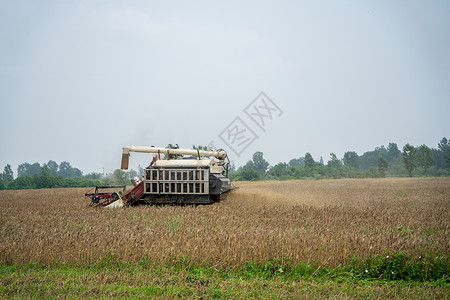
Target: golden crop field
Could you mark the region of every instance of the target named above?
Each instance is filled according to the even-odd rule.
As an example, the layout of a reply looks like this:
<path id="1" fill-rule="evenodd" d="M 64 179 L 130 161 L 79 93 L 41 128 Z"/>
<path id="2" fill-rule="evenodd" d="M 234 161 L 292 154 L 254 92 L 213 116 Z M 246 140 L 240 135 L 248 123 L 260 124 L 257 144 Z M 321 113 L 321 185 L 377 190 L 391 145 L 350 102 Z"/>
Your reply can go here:
<path id="1" fill-rule="evenodd" d="M 12 191 L 0 191 L 0 261 L 5 264 L 35 262 L 45 264 L 69 263 L 82 264 L 94 263 L 113 253 L 119 260 L 132 263 L 137 262 L 147 257 L 150 263 L 156 265 L 175 259 L 187 258 L 194 263 L 206 263 L 212 267 L 233 267 L 250 261 L 263 262 L 273 257 L 287 258 L 294 262 L 315 263 L 330 267 L 342 266 L 353 254 L 363 257 L 375 255 L 381 251 L 389 253 L 403 252 L 413 256 L 428 251 L 442 253 L 448 257 L 450 246 L 450 178 L 389 178 L 385 179 L 359 179 L 269 182 L 244 182 L 234 183 L 240 188 L 231 192 L 219 203 L 203 206 L 139 206 L 115 209 L 86 207 L 84 199 L 85 188 Z"/>

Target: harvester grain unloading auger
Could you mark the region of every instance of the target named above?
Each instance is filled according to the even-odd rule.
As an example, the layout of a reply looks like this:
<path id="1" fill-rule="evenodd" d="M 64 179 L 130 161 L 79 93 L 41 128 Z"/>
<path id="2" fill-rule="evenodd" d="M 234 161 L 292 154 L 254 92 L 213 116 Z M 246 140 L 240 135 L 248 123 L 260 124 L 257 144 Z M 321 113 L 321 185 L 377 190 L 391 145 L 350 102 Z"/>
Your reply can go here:
<path id="1" fill-rule="evenodd" d="M 154 147 L 136 146 L 125 146 L 123 149 L 121 169 L 128 169 L 130 153 L 134 152 L 158 154 L 159 157 L 165 156 L 165 158 L 156 160 L 153 165 L 144 170 L 144 175 L 142 178 L 136 177 L 132 179 L 134 187 L 131 191 L 127 192 L 108 193 L 114 195 L 114 199 L 105 199 L 102 206 L 115 207 L 134 204 L 140 201 L 155 204 L 210 204 L 218 201 L 220 195 L 229 191 L 232 189 L 231 182 L 228 176 L 229 161 L 225 150 L 210 151 L 190 149 L 170 149 Z M 96 195 L 86 194 L 87 197 L 94 199 Z"/>

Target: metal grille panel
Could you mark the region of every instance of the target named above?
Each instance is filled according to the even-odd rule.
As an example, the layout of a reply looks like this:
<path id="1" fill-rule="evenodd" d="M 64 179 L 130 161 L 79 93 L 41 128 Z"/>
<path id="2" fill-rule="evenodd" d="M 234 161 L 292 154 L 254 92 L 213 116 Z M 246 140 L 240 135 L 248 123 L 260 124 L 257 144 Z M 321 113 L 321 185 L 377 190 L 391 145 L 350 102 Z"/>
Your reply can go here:
<path id="1" fill-rule="evenodd" d="M 189 169 L 185 168 L 179 169 L 159 169 L 145 169 L 144 188 L 144 194 L 186 194 L 209 195 L 209 168 L 199 169 Z"/>

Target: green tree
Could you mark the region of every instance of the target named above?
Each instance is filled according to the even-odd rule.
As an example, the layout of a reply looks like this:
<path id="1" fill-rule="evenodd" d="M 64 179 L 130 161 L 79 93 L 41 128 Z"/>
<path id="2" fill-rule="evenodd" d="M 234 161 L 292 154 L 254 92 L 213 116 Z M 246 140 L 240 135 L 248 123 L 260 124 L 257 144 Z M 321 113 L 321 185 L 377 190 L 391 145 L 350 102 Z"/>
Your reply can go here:
<path id="1" fill-rule="evenodd" d="M 328 162 L 327 167 L 327 171 L 329 176 L 335 178 L 341 178 L 343 173 L 342 167 L 342 163 L 341 162 L 334 153 L 330 153 L 330 159 Z"/>
<path id="2" fill-rule="evenodd" d="M 450 139 L 449 141 L 446 137 L 442 138 L 440 142 L 438 143 L 438 147 L 441 151 L 446 152 L 444 151 L 448 149 L 449 147 L 450 149 Z"/>
<path id="3" fill-rule="evenodd" d="M 42 167 L 40 172 L 33 175 L 33 177 L 34 187 L 38 189 L 45 188 L 52 188 L 57 186 L 58 184 L 57 180 L 54 175 L 53 177 L 50 172 L 46 167 Z"/>
<path id="4" fill-rule="evenodd" d="M 58 174 L 64 176 L 62 177 L 71 178 L 71 170 L 72 168 L 69 162 L 65 161 L 61 162 L 58 169 Z"/>
<path id="5" fill-rule="evenodd" d="M 427 146 L 424 144 L 418 148 L 417 156 L 417 160 L 420 167 L 422 167 L 425 175 L 427 177 L 428 169 L 431 165 L 433 161 L 433 159 L 431 155 L 431 149 Z"/>
<path id="6" fill-rule="evenodd" d="M 72 178 L 81 178 L 83 175 L 82 171 L 77 168 L 73 168 L 72 171 Z"/>
<path id="7" fill-rule="evenodd" d="M 289 166 L 304 166 L 305 162 L 305 161 L 303 157 L 299 157 L 301 158 L 291 159 L 289 162 Z"/>
<path id="8" fill-rule="evenodd" d="M 18 167 L 18 177 L 25 175 L 29 175 L 31 176 L 41 171 L 41 167 L 39 163 L 30 164 L 26 162 L 27 163 L 20 164 Z"/>
<path id="9" fill-rule="evenodd" d="M 4 168 L 4 171 L 2 175 L 2 179 L 5 185 L 7 185 L 10 181 L 14 180 L 13 172 L 11 168 L 11 165 L 7 164 Z"/>
<path id="10" fill-rule="evenodd" d="M 431 155 L 433 159 L 432 167 L 433 166 L 437 167 L 435 168 L 438 169 L 444 169 L 447 167 L 446 160 L 444 156 L 444 153 L 439 149 L 437 149 L 431 148 Z"/>
<path id="11" fill-rule="evenodd" d="M 80 178 L 82 177 L 82 173 L 79 169 L 75 168 L 72 167 L 69 162 L 65 161 L 64 161 L 60 163 L 59 168 L 58 174 L 64 176 L 62 177 L 71 178 Z"/>
<path id="12" fill-rule="evenodd" d="M 3 181 L 0 175 L 0 190 L 4 190 L 6 187 L 6 186 Z"/>
<path id="13" fill-rule="evenodd" d="M 31 189 L 35 188 L 34 184 L 33 179 L 30 175 L 26 174 L 23 175 L 18 177 L 14 180 L 10 182 L 9 183 L 7 187 L 8 189 L 15 190 L 27 189 Z"/>
<path id="14" fill-rule="evenodd" d="M 381 156 L 380 156 L 378 160 L 378 171 L 381 177 L 386 177 L 386 173 L 388 168 L 388 160 Z"/>
<path id="15" fill-rule="evenodd" d="M 27 172 L 29 168 L 29 166 L 32 166 L 28 163 L 23 163 L 19 165 L 17 169 L 17 177 L 23 176 L 23 175 L 27 174 Z"/>
<path id="16" fill-rule="evenodd" d="M 315 163 L 315 162 L 312 156 L 308 151 L 305 155 L 304 159 L 304 163 L 305 167 L 310 167 L 310 168 L 314 167 Z"/>
<path id="17" fill-rule="evenodd" d="M 369 178 L 375 178 L 379 177 L 379 173 L 377 169 L 378 168 L 373 167 L 369 167 L 364 173 L 364 177 Z"/>
<path id="18" fill-rule="evenodd" d="M 50 174 L 54 176 L 57 175 L 58 171 L 58 165 L 55 161 L 51 160 L 49 160 L 48 163 L 44 164 L 43 167 L 47 168 L 49 170 Z"/>
<path id="19" fill-rule="evenodd" d="M 387 158 L 389 162 L 400 162 L 401 160 L 401 152 L 398 148 L 397 144 L 395 143 L 389 143 L 388 147 L 387 148 Z"/>
<path id="20" fill-rule="evenodd" d="M 357 153 L 353 151 L 349 151 L 344 153 L 343 161 L 345 166 L 351 167 L 357 169 L 359 169 L 359 158 Z"/>
<path id="21" fill-rule="evenodd" d="M 406 170 L 407 170 L 409 177 L 413 177 L 413 172 L 415 168 L 416 158 L 416 148 L 410 144 L 406 144 L 403 148 L 402 156 Z"/>
<path id="22" fill-rule="evenodd" d="M 360 170 L 365 170 L 371 167 L 377 167 L 378 159 L 381 156 L 386 158 L 387 156 L 388 151 L 387 150 L 384 146 L 379 146 L 381 147 L 376 147 L 373 151 L 369 151 L 364 153 L 360 156 L 359 155 Z"/>
<path id="23" fill-rule="evenodd" d="M 100 173 L 96 173 L 95 172 L 88 174 L 82 177 L 85 179 L 97 180 L 101 180 L 103 176 L 104 175 Z"/>
<path id="24" fill-rule="evenodd" d="M 105 184 L 110 185 L 128 185 L 130 184 L 128 172 L 126 172 L 120 169 L 116 169 L 111 175 L 105 178 Z"/>
<path id="25" fill-rule="evenodd" d="M 264 159 L 263 156 L 263 152 L 258 151 L 253 154 L 253 163 L 254 171 L 255 169 L 258 173 L 263 174 L 269 165 L 269 162 Z"/>
<path id="26" fill-rule="evenodd" d="M 348 178 L 358 178 L 363 177 L 362 175 L 363 173 L 359 170 L 352 167 L 346 166 L 344 164 L 343 169 L 343 177 Z"/>
<path id="27" fill-rule="evenodd" d="M 118 185 L 129 185 L 130 183 L 129 179 L 128 172 L 126 172 L 120 169 L 116 169 L 113 173 L 113 175 L 115 178 Z"/>
<path id="28" fill-rule="evenodd" d="M 450 168 L 450 140 L 444 137 L 444 139 L 443 137 L 438 145 L 438 147 L 442 152 L 445 160 L 446 168 Z"/>
<path id="29" fill-rule="evenodd" d="M 234 173 L 233 174 L 231 178 L 232 180 L 241 181 L 253 181 L 258 180 L 262 177 L 261 176 L 256 170 L 249 168 L 243 168 L 238 171 Z"/>
<path id="30" fill-rule="evenodd" d="M 337 157 L 335 153 L 330 153 L 330 160 L 329 160 L 327 165 L 333 168 L 340 168 L 342 167 L 342 163 L 341 162 Z"/>
<path id="31" fill-rule="evenodd" d="M 241 168 L 250 169 L 251 169 L 255 170 L 255 166 L 253 161 L 251 160 L 250 160 Z"/>
<path id="32" fill-rule="evenodd" d="M 269 174 L 275 176 L 279 178 L 286 174 L 286 173 L 288 169 L 288 165 L 285 163 L 278 163 L 278 164 L 271 168 L 269 172 Z"/>

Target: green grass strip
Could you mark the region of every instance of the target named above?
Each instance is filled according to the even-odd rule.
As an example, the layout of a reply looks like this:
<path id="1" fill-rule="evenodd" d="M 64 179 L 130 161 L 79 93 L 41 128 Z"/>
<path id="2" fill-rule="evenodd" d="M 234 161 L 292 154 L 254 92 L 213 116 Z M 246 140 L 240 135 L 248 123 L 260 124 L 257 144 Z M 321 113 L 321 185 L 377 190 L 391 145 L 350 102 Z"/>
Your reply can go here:
<path id="1" fill-rule="evenodd" d="M 238 267 L 218 269 L 207 265 L 209 263 L 196 264 L 187 259 L 177 260 L 156 266 L 146 257 L 136 264 L 120 262 L 112 252 L 98 262 L 90 265 L 74 265 L 64 264 L 42 265 L 34 263 L 22 264 L 0 264 L 0 298 L 140 298 L 144 297 L 225 298 L 318 298 L 341 297 L 347 298 L 376 297 L 446 299 L 450 293 L 449 267 L 448 260 L 443 256 L 428 255 L 414 258 L 401 253 L 386 255 L 381 253 L 377 256 L 366 258 L 352 257 L 347 265 L 331 269 L 317 265 L 299 263 L 295 264 L 284 258 L 274 258 L 259 264 L 250 262 Z"/>

